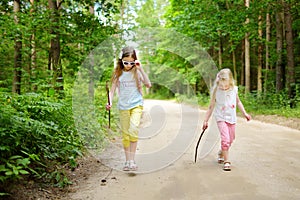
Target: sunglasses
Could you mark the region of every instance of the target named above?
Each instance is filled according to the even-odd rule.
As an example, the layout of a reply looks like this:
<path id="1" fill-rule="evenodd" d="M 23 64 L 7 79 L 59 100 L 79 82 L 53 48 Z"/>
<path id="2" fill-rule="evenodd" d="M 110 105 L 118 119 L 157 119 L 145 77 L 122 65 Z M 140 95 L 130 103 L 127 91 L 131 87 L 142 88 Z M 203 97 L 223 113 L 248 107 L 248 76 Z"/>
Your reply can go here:
<path id="1" fill-rule="evenodd" d="M 122 60 L 123 65 L 129 65 L 134 66 L 135 64 L 135 62 L 124 61 Z"/>

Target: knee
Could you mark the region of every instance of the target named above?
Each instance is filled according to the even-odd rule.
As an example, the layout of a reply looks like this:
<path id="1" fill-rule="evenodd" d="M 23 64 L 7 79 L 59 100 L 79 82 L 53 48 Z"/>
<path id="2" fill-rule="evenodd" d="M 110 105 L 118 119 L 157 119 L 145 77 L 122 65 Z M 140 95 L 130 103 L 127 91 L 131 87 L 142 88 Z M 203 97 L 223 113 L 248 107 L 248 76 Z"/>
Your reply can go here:
<path id="1" fill-rule="evenodd" d="M 130 138 L 128 134 L 123 134 L 122 140 L 123 146 L 124 147 L 126 148 L 130 146 Z"/>
<path id="2" fill-rule="evenodd" d="M 222 141 L 221 144 L 222 151 L 223 150 L 227 151 L 229 148 L 231 144 L 231 143 L 226 141 Z"/>

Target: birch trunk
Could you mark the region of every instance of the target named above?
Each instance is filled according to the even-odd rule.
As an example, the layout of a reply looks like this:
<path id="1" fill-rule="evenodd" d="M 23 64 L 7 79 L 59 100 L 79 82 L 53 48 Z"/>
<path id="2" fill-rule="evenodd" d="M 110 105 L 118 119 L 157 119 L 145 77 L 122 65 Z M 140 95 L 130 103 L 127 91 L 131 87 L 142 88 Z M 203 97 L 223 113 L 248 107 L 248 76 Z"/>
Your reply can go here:
<path id="1" fill-rule="evenodd" d="M 246 33 L 245 36 L 245 93 L 250 92 L 250 83 L 251 85 L 250 76 L 250 48 L 249 33 Z M 245 4 L 246 8 L 249 8 L 250 2 L 250 0 L 245 0 Z M 249 22 L 249 18 L 246 19 L 246 24 L 250 23 Z"/>

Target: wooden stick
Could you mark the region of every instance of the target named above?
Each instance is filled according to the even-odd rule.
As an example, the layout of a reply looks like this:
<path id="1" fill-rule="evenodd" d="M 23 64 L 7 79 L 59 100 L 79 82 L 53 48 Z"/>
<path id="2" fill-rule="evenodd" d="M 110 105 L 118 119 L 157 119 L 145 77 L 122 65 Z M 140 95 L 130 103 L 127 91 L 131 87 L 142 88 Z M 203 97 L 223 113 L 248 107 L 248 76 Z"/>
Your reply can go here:
<path id="1" fill-rule="evenodd" d="M 109 92 L 108 81 L 106 81 L 106 85 L 107 97 L 108 104 L 110 105 L 110 101 Z M 111 123 L 110 120 L 111 122 L 110 117 L 111 119 L 110 114 L 110 110 L 108 110 L 109 117 L 108 115 L 109 119 L 109 123 L 108 127 L 110 128 Z"/>
<path id="2" fill-rule="evenodd" d="M 205 131 L 205 129 L 204 129 L 201 134 L 198 140 L 195 151 L 195 162 L 196 164 L 197 157 L 197 153 L 199 144 L 203 135 Z"/>

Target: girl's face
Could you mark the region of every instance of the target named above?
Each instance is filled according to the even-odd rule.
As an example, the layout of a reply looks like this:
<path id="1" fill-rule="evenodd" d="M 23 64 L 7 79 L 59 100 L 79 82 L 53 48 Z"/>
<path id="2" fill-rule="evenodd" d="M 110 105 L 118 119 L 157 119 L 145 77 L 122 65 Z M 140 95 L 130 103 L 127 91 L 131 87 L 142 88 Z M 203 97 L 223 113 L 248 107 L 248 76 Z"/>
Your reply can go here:
<path id="1" fill-rule="evenodd" d="M 135 66 L 135 62 L 134 58 L 130 57 L 123 57 L 122 62 L 123 66 L 124 66 L 123 70 L 125 71 L 129 71 Z"/>
<path id="2" fill-rule="evenodd" d="M 229 79 L 227 79 L 221 78 L 219 81 L 219 85 L 218 83 L 219 89 L 224 90 L 228 90 L 230 87 Z"/>

